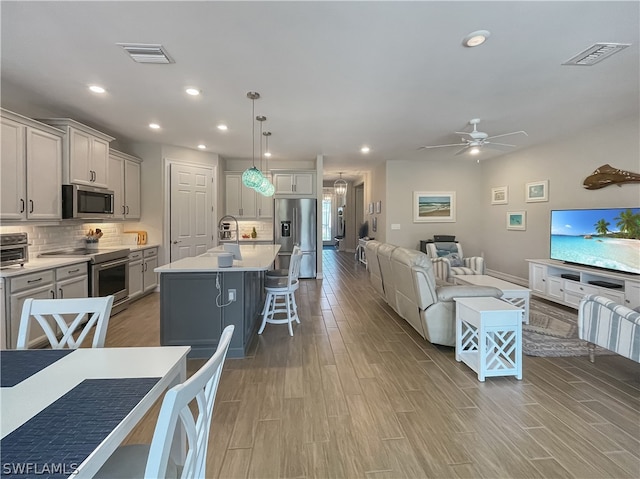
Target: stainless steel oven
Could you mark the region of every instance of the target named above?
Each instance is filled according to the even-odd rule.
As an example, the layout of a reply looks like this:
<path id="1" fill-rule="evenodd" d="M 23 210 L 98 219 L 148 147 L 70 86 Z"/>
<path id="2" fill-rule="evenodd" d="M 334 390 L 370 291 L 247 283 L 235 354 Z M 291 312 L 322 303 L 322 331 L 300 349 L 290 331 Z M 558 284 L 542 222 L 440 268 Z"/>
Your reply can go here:
<path id="1" fill-rule="evenodd" d="M 86 256 L 90 257 L 89 270 L 89 292 L 91 297 L 100 297 L 114 294 L 114 303 L 112 309 L 112 314 L 119 312 L 127 307 L 129 288 L 129 248 L 111 250 L 105 249 L 94 250 L 82 248 L 41 253 L 40 256 L 47 257 L 53 256 L 64 257 Z"/>
<path id="2" fill-rule="evenodd" d="M 91 264 L 91 273 L 90 284 L 92 297 L 102 297 L 110 295 L 114 295 L 113 312 L 119 312 L 128 298 L 129 290 L 129 260 L 126 256 L 125 258 L 101 262 L 96 262 Z"/>
<path id="3" fill-rule="evenodd" d="M 18 264 L 22 266 L 28 261 L 28 238 L 27 233 L 6 233 L 4 234 L 0 234 L 0 267 L 3 267 Z"/>

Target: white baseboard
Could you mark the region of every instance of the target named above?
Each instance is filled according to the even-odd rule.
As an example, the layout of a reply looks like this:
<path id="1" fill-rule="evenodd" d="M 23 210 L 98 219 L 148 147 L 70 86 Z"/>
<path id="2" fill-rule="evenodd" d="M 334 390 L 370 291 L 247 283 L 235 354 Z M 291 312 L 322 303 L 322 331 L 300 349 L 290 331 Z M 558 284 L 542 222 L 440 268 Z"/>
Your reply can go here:
<path id="1" fill-rule="evenodd" d="M 522 278 L 512 275 L 498 271 L 487 269 L 486 274 L 512 283 L 517 284 L 521 286 L 528 287 L 529 283 L 527 279 Z"/>

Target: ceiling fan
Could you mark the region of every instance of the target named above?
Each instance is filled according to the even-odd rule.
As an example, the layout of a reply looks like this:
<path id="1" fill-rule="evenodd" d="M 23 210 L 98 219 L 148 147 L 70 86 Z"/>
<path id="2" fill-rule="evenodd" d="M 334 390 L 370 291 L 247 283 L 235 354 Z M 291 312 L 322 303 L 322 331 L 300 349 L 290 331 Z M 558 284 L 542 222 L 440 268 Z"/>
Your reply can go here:
<path id="1" fill-rule="evenodd" d="M 529 135 L 523 130 L 497 135 L 490 136 L 486 133 L 476 129 L 481 119 L 477 118 L 469 121 L 469 124 L 473 126 L 472 132 L 455 132 L 456 134 L 465 135 L 465 137 L 461 138 L 462 143 L 439 145 L 422 146 L 418 149 L 426 149 L 447 147 L 460 146 L 464 147 L 455 153 L 456 156 L 469 151 L 470 154 L 474 155 L 478 154 L 483 147 L 506 151 L 512 148 L 516 147 L 516 145 L 495 142 L 490 140 L 511 135 L 520 134 Z"/>

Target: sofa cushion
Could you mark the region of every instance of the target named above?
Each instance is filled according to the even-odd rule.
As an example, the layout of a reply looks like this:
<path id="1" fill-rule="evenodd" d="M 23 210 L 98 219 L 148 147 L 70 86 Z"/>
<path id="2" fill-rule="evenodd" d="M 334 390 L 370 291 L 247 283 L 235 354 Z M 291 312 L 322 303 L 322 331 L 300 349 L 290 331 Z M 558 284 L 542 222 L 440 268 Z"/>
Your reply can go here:
<path id="1" fill-rule="evenodd" d="M 463 267 L 464 265 L 462 258 L 460 257 L 458 253 L 452 253 L 444 257 L 448 259 L 451 267 Z"/>

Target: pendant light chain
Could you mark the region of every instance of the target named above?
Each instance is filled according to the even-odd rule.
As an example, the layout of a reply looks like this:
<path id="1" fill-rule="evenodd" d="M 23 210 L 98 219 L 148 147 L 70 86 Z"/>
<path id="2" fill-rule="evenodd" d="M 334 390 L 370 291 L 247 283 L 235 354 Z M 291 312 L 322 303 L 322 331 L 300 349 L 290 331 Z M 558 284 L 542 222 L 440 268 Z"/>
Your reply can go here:
<path id="1" fill-rule="evenodd" d="M 248 92 L 247 97 L 252 100 L 252 167 L 244 171 L 242 175 L 242 183 L 246 186 L 254 189 L 260 185 L 264 177 L 261 171 L 255 167 L 255 124 L 253 120 L 255 113 L 255 100 L 260 98 L 260 94 L 256 92 Z"/>

